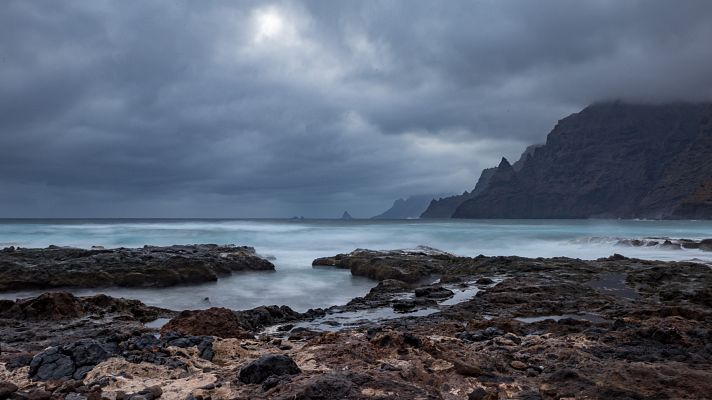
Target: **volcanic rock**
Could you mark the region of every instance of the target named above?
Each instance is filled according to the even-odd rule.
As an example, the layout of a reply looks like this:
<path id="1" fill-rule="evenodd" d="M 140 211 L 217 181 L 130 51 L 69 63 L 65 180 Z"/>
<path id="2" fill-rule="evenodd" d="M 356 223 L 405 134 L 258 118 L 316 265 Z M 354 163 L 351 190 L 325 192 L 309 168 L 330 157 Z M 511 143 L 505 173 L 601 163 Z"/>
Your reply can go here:
<path id="1" fill-rule="evenodd" d="M 249 384 L 259 384 L 263 382 L 270 376 L 292 375 L 299 374 L 301 371 L 295 362 L 289 356 L 278 354 L 276 355 L 265 355 L 250 363 L 241 369 L 239 373 L 239 380 L 244 383 Z"/>
<path id="2" fill-rule="evenodd" d="M 561 120 L 548 135 L 546 144 L 524 153 L 516 168 L 504 159 L 497 168 L 484 170 L 475 192 L 432 202 L 421 217 L 456 218 L 587 218 L 591 217 L 630 218 L 711 219 L 712 213 L 712 103 L 693 104 L 685 103 L 651 105 L 610 102 L 592 105 Z"/>
<path id="3" fill-rule="evenodd" d="M 174 332 L 184 335 L 191 335 L 195 336 L 204 335 L 209 335 L 226 338 L 252 338 L 253 335 L 246 331 L 241 324 L 237 314 L 229 309 L 212 307 L 206 310 L 187 310 L 180 313 L 161 328 L 161 333 Z"/>
<path id="4" fill-rule="evenodd" d="M 209 282 L 238 271 L 265 271 L 274 270 L 274 265 L 256 254 L 254 248 L 210 245 L 177 245 L 165 247 L 146 246 L 142 248 L 97 249 L 91 250 L 51 246 L 45 249 L 18 249 L 0 252 L 0 291 L 27 289 L 69 287 L 104 287 L 112 285 L 126 287 L 164 287 L 182 284 Z"/>

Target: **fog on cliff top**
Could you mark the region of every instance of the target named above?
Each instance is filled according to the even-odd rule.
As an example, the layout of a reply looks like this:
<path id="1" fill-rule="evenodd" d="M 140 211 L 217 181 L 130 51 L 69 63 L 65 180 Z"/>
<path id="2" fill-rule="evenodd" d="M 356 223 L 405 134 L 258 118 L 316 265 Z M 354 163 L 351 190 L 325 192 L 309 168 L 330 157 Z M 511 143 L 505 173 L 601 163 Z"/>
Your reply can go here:
<path id="1" fill-rule="evenodd" d="M 652 102 L 709 100 L 712 83 L 712 2 L 707 0 L 567 1 L 365 1 L 361 2 L 295 1 L 188 2 L 184 1 L 118 2 L 92 0 L 53 2 L 11 0 L 3 4 L 0 25 L 0 217 L 242 217 L 288 216 L 337 217 L 346 209 L 357 218 L 384 212 L 396 198 L 417 194 L 471 190 L 482 168 L 496 165 L 502 155 L 514 160 L 528 144 L 542 142 L 556 120 L 593 102 L 611 99 Z"/>

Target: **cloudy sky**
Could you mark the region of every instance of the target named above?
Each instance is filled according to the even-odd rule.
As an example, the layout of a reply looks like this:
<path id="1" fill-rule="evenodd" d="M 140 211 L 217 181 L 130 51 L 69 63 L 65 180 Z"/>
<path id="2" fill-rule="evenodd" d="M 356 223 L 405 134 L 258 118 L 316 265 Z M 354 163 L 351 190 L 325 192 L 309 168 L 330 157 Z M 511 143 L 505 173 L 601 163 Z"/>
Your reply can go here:
<path id="1" fill-rule="evenodd" d="M 125 1 L 79 0 L 61 1 L 5 0 L 0 13 L 0 217 L 335 217 L 345 210 L 364 218 L 381 212 L 402 195 L 469 191 L 483 168 L 497 164 L 500 157 L 516 158 L 526 145 L 542 142 L 557 120 L 596 101 L 619 99 L 634 101 L 695 101 L 712 98 L 712 0 L 471 1 Z"/>

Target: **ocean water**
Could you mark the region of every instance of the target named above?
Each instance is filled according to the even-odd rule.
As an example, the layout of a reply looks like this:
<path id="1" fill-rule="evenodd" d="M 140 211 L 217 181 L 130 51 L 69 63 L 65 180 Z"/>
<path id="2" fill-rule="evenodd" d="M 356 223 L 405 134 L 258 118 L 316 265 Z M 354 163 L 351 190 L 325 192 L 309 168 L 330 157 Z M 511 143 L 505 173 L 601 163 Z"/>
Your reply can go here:
<path id="1" fill-rule="evenodd" d="M 565 256 L 586 259 L 593 259 L 617 253 L 632 257 L 663 260 L 694 260 L 712 264 L 712 253 L 695 250 L 673 250 L 656 247 L 637 248 L 615 245 L 619 239 L 658 237 L 699 239 L 712 237 L 712 221 L 550 220 L 406 220 L 402 221 L 342 220 L 0 220 L 0 246 L 45 247 L 51 244 L 64 246 L 89 247 L 96 245 L 107 247 L 139 247 L 146 244 L 159 245 L 202 243 L 232 244 L 253 246 L 262 255 L 274 257 L 276 272 L 261 272 L 237 274 L 214 283 L 163 289 L 122 289 L 74 290 L 78 294 L 105 293 L 115 296 L 139 299 L 148 304 L 175 309 L 192 309 L 222 306 L 237 309 L 247 309 L 261 305 L 284 304 L 300 311 L 310 308 L 344 304 L 354 297 L 364 295 L 376 283 L 367 279 L 352 277 L 348 271 L 325 268 L 311 268 L 311 262 L 314 258 L 352 251 L 357 248 L 382 249 L 402 249 L 425 245 L 460 255 L 515 255 L 531 257 Z M 36 295 L 38 291 L 0 293 L 0 298 L 15 298 Z"/>

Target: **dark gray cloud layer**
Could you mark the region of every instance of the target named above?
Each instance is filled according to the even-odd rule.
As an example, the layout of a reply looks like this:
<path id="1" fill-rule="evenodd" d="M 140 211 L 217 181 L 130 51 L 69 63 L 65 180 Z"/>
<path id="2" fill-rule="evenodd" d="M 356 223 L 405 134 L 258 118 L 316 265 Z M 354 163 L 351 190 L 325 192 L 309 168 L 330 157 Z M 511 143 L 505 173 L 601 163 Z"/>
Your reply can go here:
<path id="1" fill-rule="evenodd" d="M 373 216 L 389 206 L 394 198 L 412 194 L 470 189 L 482 168 L 496 164 L 500 156 L 516 157 L 527 144 L 541 142 L 556 120 L 593 102 L 610 99 L 661 101 L 712 99 L 712 3 L 708 0 L 493 1 L 274 1 L 173 1 L 129 2 L 92 0 L 64 2 L 8 0 L 0 13 L 0 217 L 92 216 L 222 217 L 231 216 L 338 216 L 345 208 L 357 216 Z"/>

